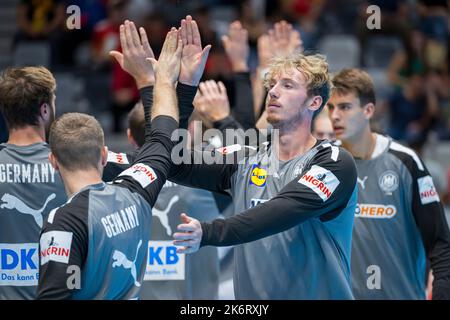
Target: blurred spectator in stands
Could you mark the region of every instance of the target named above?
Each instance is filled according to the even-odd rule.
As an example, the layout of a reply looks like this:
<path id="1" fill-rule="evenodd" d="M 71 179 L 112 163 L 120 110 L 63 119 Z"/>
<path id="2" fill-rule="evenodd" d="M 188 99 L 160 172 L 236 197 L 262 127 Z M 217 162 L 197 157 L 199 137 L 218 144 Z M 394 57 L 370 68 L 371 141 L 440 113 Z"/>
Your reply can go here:
<path id="1" fill-rule="evenodd" d="M 426 39 L 424 35 L 418 28 L 412 30 L 409 36 L 409 40 L 405 45 L 404 49 L 400 50 L 393 55 L 387 71 L 389 83 L 396 86 L 399 88 L 405 83 L 412 74 L 423 74 L 425 71 L 425 54 L 424 50 L 426 42 Z"/>
<path id="2" fill-rule="evenodd" d="M 108 72 L 110 69 L 112 74 L 112 102 L 111 109 L 113 121 L 112 132 L 121 132 L 124 118 L 123 115 L 127 113 L 135 104 L 139 99 L 139 94 L 133 78 L 121 68 L 119 64 L 109 56 L 109 51 L 114 50 L 120 51 L 119 30 L 119 26 L 127 17 L 127 10 L 128 0 L 109 0 L 107 6 L 107 19 L 100 22 L 95 26 L 92 41 L 92 51 L 95 67 L 99 70 Z"/>
<path id="3" fill-rule="evenodd" d="M 81 15 L 80 20 L 80 29 L 68 29 L 66 23 L 64 23 L 58 36 L 57 40 L 57 46 L 53 60 L 53 66 L 57 68 L 64 67 L 72 67 L 77 64 L 76 57 L 78 48 L 83 44 L 88 45 L 95 25 L 106 18 L 106 7 L 108 0 L 66 0 L 66 6 L 74 5 L 79 7 Z"/>
<path id="4" fill-rule="evenodd" d="M 169 27 L 161 15 L 155 12 L 145 15 L 141 25 L 143 26 L 149 36 L 149 42 L 152 49 L 156 57 L 160 56 L 159 55 L 167 33 L 169 31 Z"/>
<path id="5" fill-rule="evenodd" d="M 416 9 L 406 0 L 376 0 L 366 1 L 362 0 L 360 4 L 359 17 L 357 23 L 357 35 L 361 44 L 361 62 L 364 66 L 364 52 L 366 49 L 367 41 L 370 36 L 377 35 L 389 35 L 398 37 L 402 42 L 406 49 L 409 42 L 413 11 Z M 366 8 L 371 5 L 375 5 L 379 7 L 381 16 L 380 23 L 381 21 L 380 29 L 369 29 L 367 26 L 367 22 L 369 15 Z"/>
<path id="6" fill-rule="evenodd" d="M 18 31 L 13 40 L 13 51 L 19 42 L 32 41 L 46 41 L 49 43 L 51 52 L 51 59 L 55 59 L 58 55 L 57 50 L 59 46 L 59 42 L 65 21 L 65 4 L 64 0 L 20 0 L 17 12 L 17 17 Z"/>
<path id="7" fill-rule="evenodd" d="M 427 84 L 434 88 L 434 98 L 438 106 L 438 119 L 435 128 L 439 139 L 450 140 L 450 76 L 448 72 L 444 72 L 439 70 L 431 70 L 427 76 Z"/>
<path id="8" fill-rule="evenodd" d="M 437 116 L 439 110 L 436 100 L 436 88 L 425 81 L 425 77 L 421 74 L 413 74 L 407 81 L 403 88 L 395 91 L 390 98 L 388 102 L 388 109 L 391 115 L 389 133 L 392 138 L 410 143 L 423 139 L 426 137 Z"/>

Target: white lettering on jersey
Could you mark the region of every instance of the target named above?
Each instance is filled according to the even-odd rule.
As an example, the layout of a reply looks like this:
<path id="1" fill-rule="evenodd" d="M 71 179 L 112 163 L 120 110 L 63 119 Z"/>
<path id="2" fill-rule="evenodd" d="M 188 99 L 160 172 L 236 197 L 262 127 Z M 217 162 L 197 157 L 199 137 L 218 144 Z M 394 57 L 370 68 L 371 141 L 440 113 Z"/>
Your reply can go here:
<path id="1" fill-rule="evenodd" d="M 330 171 L 322 167 L 315 165 L 313 165 L 310 170 L 303 175 L 298 182 L 308 187 L 316 193 L 324 202 L 328 200 L 331 196 L 337 187 L 340 183 L 336 176 Z"/>
<path id="2" fill-rule="evenodd" d="M 130 269 L 131 276 L 133 277 L 135 286 L 140 287 L 141 285 L 137 280 L 137 274 L 136 261 L 138 256 L 139 250 L 142 244 L 142 240 L 139 240 L 136 251 L 136 253 L 135 257 L 133 261 L 128 260 L 128 259 L 124 253 L 116 249 L 113 253 L 113 258 L 112 256 L 113 261 L 112 266 L 114 268 L 118 267 L 122 267 L 125 269 Z"/>
<path id="3" fill-rule="evenodd" d="M 41 208 L 37 210 L 31 208 L 21 200 L 15 196 L 10 194 L 6 193 L 2 196 L 1 201 L 4 202 L 0 205 L 0 209 L 6 208 L 12 210 L 14 209 L 23 214 L 31 215 L 34 219 L 39 228 L 42 228 L 43 224 L 43 220 L 42 213 L 45 209 L 48 203 L 56 197 L 55 193 L 50 194 Z"/>
<path id="4" fill-rule="evenodd" d="M 423 205 L 434 202 L 438 202 L 440 201 L 439 196 L 436 190 L 431 176 L 429 175 L 418 179 L 418 183 L 419 193 L 422 206 Z"/>
<path id="5" fill-rule="evenodd" d="M 102 224 L 106 232 L 108 238 L 114 237 L 127 231 L 135 228 L 139 226 L 139 221 L 136 206 L 132 204 L 132 206 L 127 207 L 118 211 L 114 213 L 101 218 Z"/>
<path id="6" fill-rule="evenodd" d="M 108 151 L 108 156 L 107 161 L 109 162 L 121 164 L 129 164 L 129 162 L 126 154 L 124 153 L 117 153 L 110 151 Z"/>
<path id="7" fill-rule="evenodd" d="M 55 170 L 50 163 L 32 164 L 13 164 L 9 163 L 7 164 L 0 164 L 0 183 L 55 183 Z"/>
<path id="8" fill-rule="evenodd" d="M 69 260 L 71 247 L 73 234 L 72 232 L 62 231 L 50 231 L 42 234 L 40 240 L 40 248 L 41 266 L 50 261 L 54 261 L 68 264 Z"/>
<path id="9" fill-rule="evenodd" d="M 139 182 L 142 187 L 142 188 L 146 188 L 149 184 L 153 182 L 157 179 L 157 175 L 156 174 L 152 168 L 142 163 L 138 163 L 136 164 L 135 164 L 121 173 L 120 172 L 119 176 L 129 176 L 131 177 L 138 182 Z"/>

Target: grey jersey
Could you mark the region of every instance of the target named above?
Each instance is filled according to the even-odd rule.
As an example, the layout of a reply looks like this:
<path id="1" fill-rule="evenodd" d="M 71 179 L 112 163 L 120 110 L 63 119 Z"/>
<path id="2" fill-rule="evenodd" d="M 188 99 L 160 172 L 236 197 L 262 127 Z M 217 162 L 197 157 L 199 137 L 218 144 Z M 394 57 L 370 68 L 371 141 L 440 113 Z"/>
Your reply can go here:
<path id="1" fill-rule="evenodd" d="M 237 299 L 353 299 L 350 284 L 350 257 L 351 235 L 353 224 L 353 214 L 356 203 L 356 188 L 354 183 L 351 187 L 353 194 L 338 215 L 329 220 L 319 217 L 311 218 L 286 231 L 255 241 L 236 246 L 234 250 L 235 260 L 234 287 Z M 248 162 L 257 164 L 251 166 L 241 165 L 232 177 L 231 188 L 236 213 L 242 212 L 267 201 L 278 195 L 285 186 L 301 177 L 320 177 L 328 179 L 334 175 L 326 169 L 323 173 L 314 172 L 320 168 L 328 168 L 327 162 L 340 159 L 342 151 L 326 142 L 322 142 L 305 154 L 280 164 L 279 170 L 273 175 L 268 175 L 264 167 L 270 160 L 270 151 L 260 153 Z M 304 205 L 308 207 L 308 201 L 314 202 L 317 195 L 324 201 L 333 202 L 336 198 L 323 195 L 320 187 L 302 200 Z M 326 180 L 330 191 L 337 187 L 332 180 Z M 320 160 L 315 156 L 320 152 Z M 308 188 L 313 186 L 306 182 Z M 304 183 L 301 178 L 298 183 Z"/>
<path id="2" fill-rule="evenodd" d="M 39 276 L 38 265 L 38 248 L 39 236 L 42 226 L 50 211 L 64 203 L 67 199 L 63 184 L 58 173 L 54 170 L 48 160 L 49 148 L 46 143 L 42 142 L 26 146 L 18 146 L 10 144 L 0 144 L 0 299 L 34 299 Z"/>
<path id="3" fill-rule="evenodd" d="M 210 192 L 203 190 L 186 187 L 167 181 L 161 191 L 153 209 L 151 236 L 148 246 L 148 254 L 144 279 L 141 291 L 141 299 L 174 299 L 178 300 L 189 299 L 217 299 L 218 295 L 219 267 L 217 248 L 209 247 L 192 255 L 176 254 L 176 248 L 173 244 L 172 234 L 176 232 L 176 228 L 180 221 L 180 214 L 184 212 L 201 221 L 209 221 L 218 217 L 219 213 L 214 198 Z"/>
<path id="4" fill-rule="evenodd" d="M 359 189 L 358 206 L 355 215 L 355 223 L 352 247 L 352 280 L 355 299 L 425 299 L 425 259 L 427 246 L 432 260 L 432 266 L 438 271 L 449 257 L 448 242 L 448 228 L 438 231 L 444 223 L 440 222 L 442 213 L 439 198 L 434 187 L 432 178 L 419 158 L 413 151 L 386 137 L 377 134 L 376 147 L 372 158 L 368 160 L 356 159 Z M 444 241 L 435 247 L 435 239 Z M 429 237 L 434 240 L 428 242 Z"/>

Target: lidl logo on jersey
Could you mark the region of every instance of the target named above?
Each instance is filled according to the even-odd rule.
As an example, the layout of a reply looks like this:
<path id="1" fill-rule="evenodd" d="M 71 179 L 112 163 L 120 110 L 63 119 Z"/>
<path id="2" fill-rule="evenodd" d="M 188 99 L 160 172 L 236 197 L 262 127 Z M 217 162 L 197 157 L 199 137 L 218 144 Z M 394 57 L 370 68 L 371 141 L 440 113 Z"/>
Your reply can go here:
<path id="1" fill-rule="evenodd" d="M 251 169 L 250 185 L 255 185 L 259 187 L 261 187 L 265 186 L 267 178 L 267 170 L 262 167 L 263 166 L 253 165 Z"/>
<path id="2" fill-rule="evenodd" d="M 144 277 L 144 281 L 153 281 L 176 280 L 185 280 L 185 254 L 179 254 L 176 252 L 176 248 L 171 241 L 149 241 L 148 246 L 148 258 Z"/>
<path id="3" fill-rule="evenodd" d="M 392 205 L 367 204 L 362 203 L 357 205 L 355 209 L 355 217 L 361 218 L 384 219 L 391 219 L 396 215 L 397 211 L 396 207 Z"/>
<path id="4" fill-rule="evenodd" d="M 143 189 L 144 188 L 145 188 L 151 183 L 157 179 L 157 175 L 156 174 L 152 168 L 142 163 L 138 163 L 120 173 L 119 176 L 129 176 L 136 180 L 138 182 L 139 182 Z"/>
<path id="5" fill-rule="evenodd" d="M 421 203 L 423 205 L 434 202 L 438 202 L 440 201 L 439 196 L 436 190 L 431 176 L 429 175 L 418 179 L 418 185 Z"/>
<path id="6" fill-rule="evenodd" d="M 298 182 L 306 186 L 315 192 L 324 202 L 328 200 L 334 192 L 337 187 L 340 183 L 336 176 L 330 171 L 322 167 L 315 165 L 313 165 L 310 170 L 303 175 Z"/>
<path id="7" fill-rule="evenodd" d="M 0 286 L 33 286 L 37 285 L 39 276 L 38 269 L 38 243 L 28 243 L 12 244 L 0 243 Z"/>
<path id="8" fill-rule="evenodd" d="M 129 164 L 129 162 L 126 154 L 124 153 L 115 153 L 111 151 L 108 151 L 108 156 L 107 161 L 109 162 L 121 164 Z"/>
<path id="9" fill-rule="evenodd" d="M 69 260 L 73 233 L 64 231 L 49 231 L 41 235 L 40 242 L 40 249 L 41 265 L 43 265 L 50 261 L 54 261 L 68 264 Z"/>

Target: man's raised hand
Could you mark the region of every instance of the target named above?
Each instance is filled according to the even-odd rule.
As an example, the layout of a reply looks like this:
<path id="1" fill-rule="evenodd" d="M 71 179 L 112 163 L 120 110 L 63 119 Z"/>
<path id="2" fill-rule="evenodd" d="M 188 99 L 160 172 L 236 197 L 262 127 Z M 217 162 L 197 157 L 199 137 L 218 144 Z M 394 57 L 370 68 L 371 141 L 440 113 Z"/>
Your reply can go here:
<path id="1" fill-rule="evenodd" d="M 192 86 L 198 86 L 200 80 L 202 76 L 209 53 L 212 45 L 207 45 L 203 50 L 202 47 L 200 33 L 196 22 L 189 14 L 186 18 L 181 20 L 181 25 L 179 30 L 183 44 L 179 82 Z"/>
<path id="2" fill-rule="evenodd" d="M 273 57 L 284 56 L 288 56 L 297 52 L 302 52 L 302 41 L 300 35 L 300 33 L 293 28 L 292 25 L 283 20 L 279 22 L 275 23 L 274 28 L 268 31 L 269 36 L 269 40 L 273 53 Z"/>
<path id="3" fill-rule="evenodd" d="M 151 62 L 155 71 L 156 82 L 168 82 L 173 85 L 178 80 L 180 73 L 181 58 L 183 46 L 182 40 L 179 36 L 179 31 L 173 27 L 168 33 L 166 37 L 158 60 L 151 58 L 146 59 Z"/>
<path id="4" fill-rule="evenodd" d="M 154 85 L 155 79 L 152 65 L 147 60 L 147 58 L 154 58 L 154 54 L 151 48 L 144 28 L 139 28 L 139 34 L 134 23 L 127 20 L 120 27 L 120 40 L 122 51 L 122 53 L 117 51 L 110 51 L 110 55 L 114 57 L 120 65 L 122 69 L 129 73 L 134 78 L 139 89 L 146 86 Z"/>
<path id="5" fill-rule="evenodd" d="M 233 72 L 246 72 L 249 70 L 247 61 L 249 54 L 248 33 L 246 29 L 244 29 L 239 21 L 234 21 L 229 27 L 228 35 L 224 35 L 222 38 L 222 42 L 228 57 L 232 65 Z"/>

